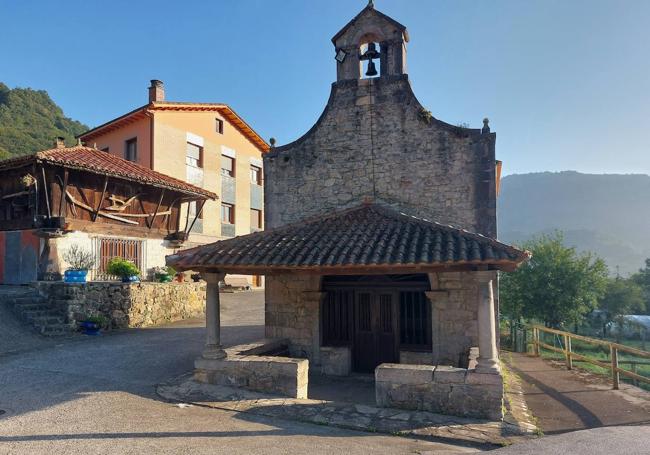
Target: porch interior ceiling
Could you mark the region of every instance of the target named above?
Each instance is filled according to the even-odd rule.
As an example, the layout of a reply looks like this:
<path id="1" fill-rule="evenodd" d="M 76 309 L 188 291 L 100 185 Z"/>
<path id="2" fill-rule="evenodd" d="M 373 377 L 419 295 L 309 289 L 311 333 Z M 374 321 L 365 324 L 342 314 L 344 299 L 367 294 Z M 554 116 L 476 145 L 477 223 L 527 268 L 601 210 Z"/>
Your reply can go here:
<path id="1" fill-rule="evenodd" d="M 276 273 L 307 273 L 328 275 L 422 273 L 438 271 L 481 270 L 498 270 L 511 271 L 530 257 L 530 253 L 502 243 L 496 240 L 458 228 L 414 217 L 377 204 L 365 204 L 354 208 L 300 221 L 274 229 L 258 232 L 189 249 L 167 257 L 167 263 L 177 269 L 270 275 Z"/>

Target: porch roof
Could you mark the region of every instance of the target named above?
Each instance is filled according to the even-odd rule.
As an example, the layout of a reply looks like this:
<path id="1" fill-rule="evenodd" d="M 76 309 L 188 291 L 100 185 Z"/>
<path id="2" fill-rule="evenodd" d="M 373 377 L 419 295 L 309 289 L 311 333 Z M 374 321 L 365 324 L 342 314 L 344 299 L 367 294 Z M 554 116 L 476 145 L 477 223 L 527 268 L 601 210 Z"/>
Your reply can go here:
<path id="1" fill-rule="evenodd" d="M 484 236 L 446 225 L 411 216 L 377 204 L 365 204 L 354 208 L 304 220 L 277 228 L 228 239 L 182 251 L 167 257 L 167 264 L 181 270 L 198 270 L 228 273 L 265 274 L 289 272 L 327 274 L 413 273 L 430 271 L 491 269 L 511 271 L 530 257 L 529 253 Z"/>

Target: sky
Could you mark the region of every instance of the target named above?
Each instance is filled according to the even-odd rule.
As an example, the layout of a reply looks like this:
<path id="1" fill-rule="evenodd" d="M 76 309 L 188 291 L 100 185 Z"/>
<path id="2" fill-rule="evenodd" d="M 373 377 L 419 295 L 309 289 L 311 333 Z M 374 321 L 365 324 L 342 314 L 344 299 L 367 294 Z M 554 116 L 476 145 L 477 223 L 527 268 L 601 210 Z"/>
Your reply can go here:
<path id="1" fill-rule="evenodd" d="M 497 158 L 504 161 L 504 174 L 572 170 L 591 173 L 650 173 L 650 3 L 646 0 L 375 0 L 376 8 L 405 25 L 409 30 L 408 73 L 417 98 L 435 117 L 446 122 L 480 128 L 483 117 L 489 117 L 492 131 L 497 133 Z M 279 146 L 303 135 L 323 111 L 336 75 L 332 36 L 367 4 L 366 0 L 292 0 L 74 1 L 0 0 L 0 81 L 10 86 L 46 90 L 67 116 L 93 127 L 146 103 L 149 79 L 164 80 L 168 101 L 227 102 L 265 139 L 275 137 Z"/>

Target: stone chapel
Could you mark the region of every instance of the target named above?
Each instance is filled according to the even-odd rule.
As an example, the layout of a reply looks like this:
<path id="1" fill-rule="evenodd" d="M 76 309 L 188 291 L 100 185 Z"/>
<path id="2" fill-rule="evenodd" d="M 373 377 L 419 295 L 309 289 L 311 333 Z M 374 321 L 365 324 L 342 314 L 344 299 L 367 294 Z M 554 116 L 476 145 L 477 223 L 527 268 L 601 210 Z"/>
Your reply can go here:
<path id="1" fill-rule="evenodd" d="M 498 242 L 496 213 L 498 174 L 494 135 L 485 119 L 481 129 L 458 127 L 439 120 L 419 103 L 411 88 L 406 66 L 409 37 L 406 27 L 375 9 L 371 2 L 332 38 L 336 76 L 327 105 L 314 126 L 295 142 L 273 148 L 264 157 L 266 230 L 186 251 L 167 258 L 173 267 L 202 271 L 208 282 L 208 344 L 196 370 L 211 371 L 210 380 L 219 382 L 220 372 L 228 370 L 228 357 L 218 342 L 218 292 L 210 291 L 227 272 L 266 275 L 265 327 L 267 339 L 284 340 L 290 357 L 308 361 L 308 370 L 330 375 L 374 374 L 378 405 L 496 418 L 501 414 L 502 385 L 498 359 L 498 333 L 497 272 L 512 271 L 529 257 L 529 253 Z M 298 385 L 299 393 L 307 393 L 307 383 Z"/>

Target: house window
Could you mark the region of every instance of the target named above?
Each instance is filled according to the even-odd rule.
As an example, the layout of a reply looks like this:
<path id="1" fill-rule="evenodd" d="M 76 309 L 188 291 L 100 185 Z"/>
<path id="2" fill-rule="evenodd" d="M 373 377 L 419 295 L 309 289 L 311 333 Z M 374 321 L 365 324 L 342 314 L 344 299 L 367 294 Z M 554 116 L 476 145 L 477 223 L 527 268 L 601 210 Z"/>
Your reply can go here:
<path id="1" fill-rule="evenodd" d="M 221 174 L 225 176 L 235 177 L 235 159 L 226 155 L 222 155 L 221 160 Z"/>
<path id="2" fill-rule="evenodd" d="M 404 291 L 400 293 L 400 302 L 399 306 L 400 316 L 400 343 L 402 347 L 417 349 L 428 349 L 431 345 L 431 318 L 430 307 L 423 291 Z"/>
<path id="3" fill-rule="evenodd" d="M 99 275 L 106 278 L 106 269 L 109 261 L 114 258 L 123 258 L 133 262 L 138 268 L 142 269 L 143 242 L 138 240 L 133 240 L 114 238 L 101 238 L 99 241 Z"/>
<path id="4" fill-rule="evenodd" d="M 203 148 L 197 145 L 188 142 L 186 148 L 186 164 L 195 167 L 199 168 L 203 166 Z"/>
<path id="5" fill-rule="evenodd" d="M 258 185 L 262 185 L 262 170 L 261 168 L 257 166 L 251 165 L 250 169 L 251 183 Z"/>
<path id="6" fill-rule="evenodd" d="M 234 205 L 225 203 L 221 203 L 221 222 L 225 224 L 235 224 L 235 213 L 234 209 L 235 209 Z"/>
<path id="7" fill-rule="evenodd" d="M 110 149 L 109 147 L 105 147 L 101 149 L 101 151 L 106 153 L 110 153 Z"/>
<path id="8" fill-rule="evenodd" d="M 223 120 L 222 120 L 218 118 L 215 119 L 216 125 L 215 129 L 217 133 L 222 134 L 223 134 L 224 128 L 224 124 Z"/>
<path id="9" fill-rule="evenodd" d="M 138 161 L 137 160 L 137 138 L 134 138 L 127 140 L 125 144 L 125 159 L 134 162 Z"/>
<path id="10" fill-rule="evenodd" d="M 262 210 L 255 209 L 251 209 L 250 211 L 251 223 L 251 229 L 257 229 L 255 230 L 262 229 L 263 224 L 262 211 Z"/>

